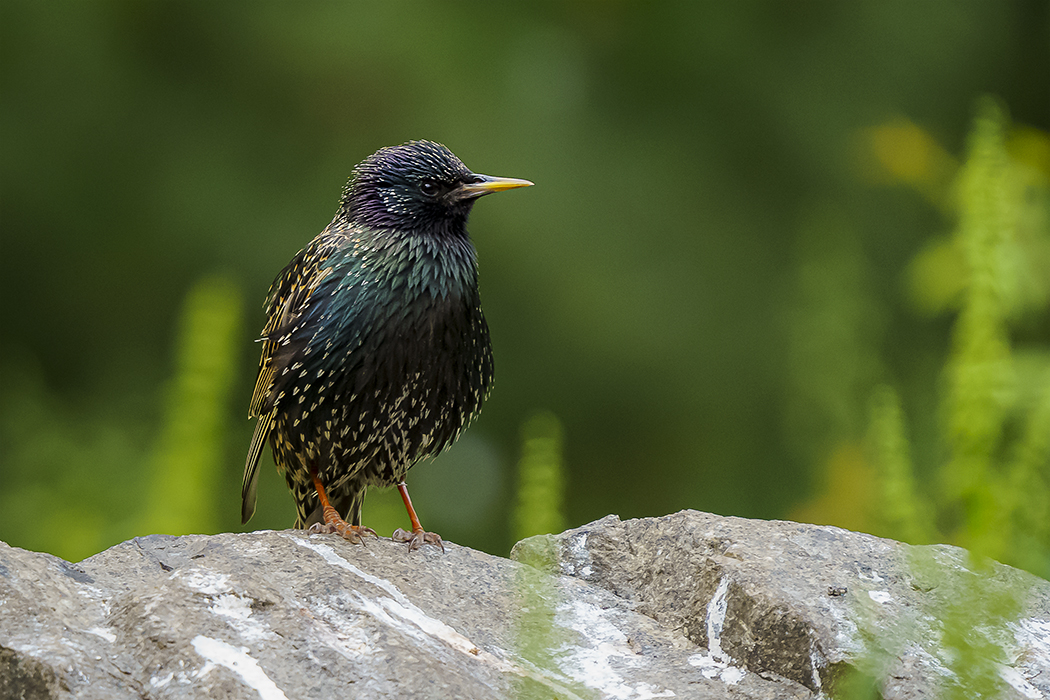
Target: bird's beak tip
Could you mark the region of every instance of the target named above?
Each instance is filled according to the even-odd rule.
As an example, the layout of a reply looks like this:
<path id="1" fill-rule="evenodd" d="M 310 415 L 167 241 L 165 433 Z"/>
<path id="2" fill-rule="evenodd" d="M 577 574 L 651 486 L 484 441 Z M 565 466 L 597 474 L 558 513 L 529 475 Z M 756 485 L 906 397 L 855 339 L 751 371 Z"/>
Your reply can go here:
<path id="1" fill-rule="evenodd" d="M 535 184 L 529 180 L 478 175 L 478 181 L 461 185 L 457 190 L 459 195 L 463 198 L 470 198 L 517 188 L 533 186 Z"/>

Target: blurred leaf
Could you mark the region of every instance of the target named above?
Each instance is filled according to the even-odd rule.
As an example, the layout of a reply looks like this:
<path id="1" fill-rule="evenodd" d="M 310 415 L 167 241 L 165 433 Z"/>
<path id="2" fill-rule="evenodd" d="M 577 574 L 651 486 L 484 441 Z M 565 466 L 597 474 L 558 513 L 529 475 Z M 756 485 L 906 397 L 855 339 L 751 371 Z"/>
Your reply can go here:
<path id="1" fill-rule="evenodd" d="M 883 385 L 876 388 L 871 401 L 871 414 L 868 438 L 868 451 L 877 470 L 877 492 L 880 496 L 876 518 L 880 526 L 878 534 L 914 544 L 926 544 L 936 539 L 929 506 L 917 486 L 900 396 L 889 386 Z"/>
<path id="2" fill-rule="evenodd" d="M 910 120 L 899 119 L 865 130 L 865 142 L 874 161 L 874 166 L 890 180 L 909 185 L 936 205 L 944 206 L 948 187 L 958 166 L 954 158 L 927 132 Z"/>
<path id="3" fill-rule="evenodd" d="M 140 527 L 142 532 L 178 535 L 193 533 L 214 533 L 220 518 L 216 510 L 216 490 L 223 487 L 218 480 L 228 426 L 226 419 L 236 361 L 242 356 L 235 343 L 243 315 L 240 291 L 225 278 L 212 276 L 199 280 L 189 292 L 184 304 L 177 344 L 175 375 L 168 393 L 162 429 L 153 452 L 150 484 Z"/>
<path id="4" fill-rule="evenodd" d="M 513 536 L 516 541 L 535 535 L 559 533 L 566 528 L 563 507 L 565 482 L 562 452 L 563 429 L 555 414 L 544 411 L 531 417 L 522 428 L 522 453 L 518 465 L 517 500 L 513 516 L 514 523 Z"/>
<path id="5" fill-rule="evenodd" d="M 877 478 L 874 468 L 865 460 L 863 449 L 857 443 L 844 443 L 831 451 L 820 475 L 821 487 L 816 497 L 801 505 L 796 506 L 788 516 L 793 521 L 833 525 L 856 531 L 869 532 L 875 528 L 878 516 L 872 494 L 876 492 Z"/>

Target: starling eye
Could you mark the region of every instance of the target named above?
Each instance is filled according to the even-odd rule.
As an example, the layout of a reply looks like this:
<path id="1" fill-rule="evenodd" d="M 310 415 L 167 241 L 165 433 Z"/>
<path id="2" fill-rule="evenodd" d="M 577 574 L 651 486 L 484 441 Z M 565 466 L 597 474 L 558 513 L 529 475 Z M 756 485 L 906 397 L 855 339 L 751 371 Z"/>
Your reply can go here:
<path id="1" fill-rule="evenodd" d="M 420 190 L 426 197 L 433 197 L 437 196 L 440 190 L 438 183 L 432 180 L 425 180 L 420 183 Z"/>

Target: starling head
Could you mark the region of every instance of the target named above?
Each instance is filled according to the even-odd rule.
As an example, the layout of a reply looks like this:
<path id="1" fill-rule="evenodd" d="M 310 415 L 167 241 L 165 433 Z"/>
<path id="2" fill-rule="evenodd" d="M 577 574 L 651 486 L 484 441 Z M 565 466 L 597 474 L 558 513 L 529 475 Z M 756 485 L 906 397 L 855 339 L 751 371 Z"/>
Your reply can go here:
<path id="1" fill-rule="evenodd" d="M 440 231 L 463 225 L 475 200 L 485 194 L 534 184 L 526 180 L 493 177 L 472 173 L 447 147 L 434 142 L 419 140 L 381 149 L 357 165 L 343 193 L 339 215 L 349 223 L 356 223 L 375 228 L 392 229 L 405 232 Z"/>

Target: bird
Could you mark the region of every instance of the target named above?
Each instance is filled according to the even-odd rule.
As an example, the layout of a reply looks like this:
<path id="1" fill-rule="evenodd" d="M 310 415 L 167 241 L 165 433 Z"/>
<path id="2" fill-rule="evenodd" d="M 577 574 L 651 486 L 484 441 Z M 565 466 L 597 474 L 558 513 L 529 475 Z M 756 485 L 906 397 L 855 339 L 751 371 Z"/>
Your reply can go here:
<path id="1" fill-rule="evenodd" d="M 489 330 L 481 307 L 476 250 L 465 226 L 474 203 L 483 195 L 534 185 L 528 180 L 487 176 L 472 172 L 444 145 L 423 139 L 379 149 L 354 167 L 331 223 L 295 256 L 277 276 L 266 296 L 261 358 L 248 416 L 257 420 L 246 460 L 242 484 L 242 525 L 255 512 L 260 456 L 267 442 L 297 506 L 296 528 L 339 535 L 356 544 L 377 533 L 362 524 L 362 509 L 367 488 L 397 486 L 409 516 L 411 531 L 398 528 L 391 537 L 415 550 L 427 543 L 445 549 L 440 535 L 422 529 L 404 481 L 412 465 L 449 447 L 477 415 L 492 386 L 494 366 Z"/>

